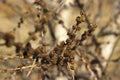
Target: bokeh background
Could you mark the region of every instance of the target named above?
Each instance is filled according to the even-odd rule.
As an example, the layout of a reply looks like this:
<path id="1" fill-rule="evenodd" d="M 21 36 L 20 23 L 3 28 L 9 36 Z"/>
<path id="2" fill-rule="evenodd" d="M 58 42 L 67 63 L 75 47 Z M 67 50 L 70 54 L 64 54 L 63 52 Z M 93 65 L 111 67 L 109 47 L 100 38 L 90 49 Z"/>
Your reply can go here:
<path id="1" fill-rule="evenodd" d="M 85 11 L 91 23 L 96 23 L 98 27 L 97 28 L 94 33 L 95 37 L 100 44 L 101 45 L 97 46 L 101 50 L 101 54 L 105 59 L 106 61 L 110 59 L 111 60 L 109 64 L 107 69 L 107 73 L 110 78 L 110 80 L 119 80 L 120 78 L 120 0 L 60 0 L 43 0 L 46 4 L 47 8 L 52 12 L 55 12 L 57 8 L 59 15 L 59 19 L 63 20 L 65 28 L 69 28 L 76 23 L 75 22 L 76 17 L 80 15 L 80 10 L 82 7 Z M 16 55 L 15 48 L 14 46 L 8 47 L 4 45 L 4 41 L 1 37 L 1 33 L 9 32 L 15 35 L 15 41 L 18 42 L 25 42 L 29 36 L 28 33 L 34 31 L 34 27 L 36 18 L 35 17 L 37 13 L 36 7 L 39 7 L 33 4 L 35 0 L 0 0 L 0 58 L 1 56 L 0 63 L 0 70 L 8 68 L 6 69 L 16 68 L 19 64 L 20 63 L 24 62 L 28 62 L 28 60 L 15 58 L 5 59 L 7 60 L 2 60 L 2 57 L 6 58 L 7 57 Z M 37 69 L 32 73 L 31 77 L 26 79 L 25 76 L 27 72 L 26 70 L 24 73 L 17 72 L 19 73 L 4 73 L 4 74 L 0 72 L 0 80 L 17 80 L 15 79 L 22 80 L 39 80 L 38 78 L 39 74 L 37 75 L 35 74 L 39 73 Z M 58 44 L 59 43 L 64 40 L 68 37 L 66 34 L 66 30 L 59 25 L 60 24 L 57 25 L 54 20 L 55 27 L 54 25 L 53 27 L 54 33 L 57 39 Z M 35 48 L 40 45 L 38 44 L 40 40 L 36 41 L 31 41 L 33 48 Z M 24 23 L 22 24 L 20 29 L 17 29 L 21 17 L 25 18 L 24 19 Z M 48 43 L 52 41 L 49 30 L 47 34 L 47 39 Z M 90 50 L 94 52 L 97 56 L 99 56 L 97 51 L 95 51 L 94 47 L 90 46 Z M 81 34 L 86 28 L 86 24 L 82 24 L 83 28 L 79 34 Z M 67 80 L 67 79 L 62 77 L 61 80 Z M 56 77 L 56 80 L 60 80 L 59 78 L 57 79 Z M 16 76 L 14 75 L 19 74 Z M 13 30 L 16 29 L 16 31 Z"/>

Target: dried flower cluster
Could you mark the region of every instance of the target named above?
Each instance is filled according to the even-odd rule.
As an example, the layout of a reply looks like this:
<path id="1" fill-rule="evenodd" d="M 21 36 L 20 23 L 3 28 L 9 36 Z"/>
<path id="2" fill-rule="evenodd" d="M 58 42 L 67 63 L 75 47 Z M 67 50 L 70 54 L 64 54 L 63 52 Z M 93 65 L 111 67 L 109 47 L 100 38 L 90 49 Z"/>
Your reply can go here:
<path id="1" fill-rule="evenodd" d="M 3 39 L 5 42 L 0 46 L 4 45 L 9 48 L 13 46 L 15 47 L 16 56 L 9 55 L 8 57 L 0 57 L 0 60 L 5 61 L 5 60 L 9 60 L 15 58 L 22 60 L 21 59 L 25 60 L 26 61 L 20 64 L 15 68 L 9 69 L 4 69 L 0 70 L 1 73 L 19 74 L 25 72 L 26 76 L 26 79 L 30 79 L 28 78 L 33 74 L 31 73 L 36 71 L 38 75 L 40 80 L 56 80 L 57 77 L 62 75 L 66 77 L 69 80 L 78 80 L 82 78 L 86 80 L 106 80 L 107 76 L 104 68 L 103 67 L 101 57 L 102 59 L 101 53 L 101 49 L 99 46 L 103 43 L 99 43 L 95 36 L 93 34 L 97 26 L 95 23 L 91 23 L 86 13 L 87 12 L 82 9 L 80 11 L 80 15 L 76 17 L 75 21 L 76 21 L 74 25 L 69 28 L 68 28 L 64 25 L 64 21 L 60 19 L 59 10 L 55 8 L 51 11 L 44 0 L 35 0 L 34 4 L 35 6 L 36 12 L 34 18 L 35 19 L 34 24 L 34 31 L 28 33 L 29 37 L 28 38 L 25 42 L 18 42 L 16 41 L 16 37 L 14 33 L 22 28 L 22 24 L 24 24 L 24 16 L 20 18 L 17 28 L 14 28 L 13 31 L 9 32 L 0 32 L 0 39 Z M 54 26 L 57 24 L 61 24 L 63 28 L 67 31 L 68 38 L 64 41 L 57 43 L 57 39 L 55 35 L 55 33 Z M 32 45 L 31 41 L 37 41 L 39 38 L 39 46 L 35 48 L 32 47 Z M 78 68 L 82 69 L 86 72 L 85 76 L 80 77 L 82 76 L 77 75 L 81 70 Z M 85 28 L 80 24 L 84 24 L 83 23 L 87 24 L 87 30 L 85 30 L 82 34 L 78 34 L 82 31 L 82 28 Z M 89 47 L 95 45 L 95 50 L 97 51 L 91 51 L 88 49 Z M 47 32 L 49 32 L 51 37 L 51 39 L 47 40 Z M 91 42 L 89 42 L 89 39 L 91 39 Z M 93 55 L 93 52 L 97 52 L 95 53 Z M 101 56 L 96 56 L 98 54 Z M 62 6 L 62 2 L 61 0 L 61 4 Z M 82 3 L 81 6 L 83 7 Z M 79 6 L 80 8 L 80 3 Z"/>
<path id="2" fill-rule="evenodd" d="M 39 67 L 44 71 L 50 70 L 49 69 L 49 68 L 55 65 L 58 67 L 58 70 L 61 70 L 61 68 L 65 68 L 67 70 L 74 70 L 75 68 L 75 59 L 74 59 L 76 54 L 78 54 L 76 51 L 77 50 L 79 46 L 83 46 L 82 43 L 83 41 L 87 39 L 87 37 L 91 36 L 93 31 L 95 30 L 96 26 L 97 25 L 89 24 L 88 25 L 88 30 L 84 32 L 81 36 L 82 37 L 77 37 L 77 35 L 76 33 L 81 30 L 82 27 L 78 24 L 82 24 L 80 23 L 85 22 L 87 23 L 87 21 L 85 17 L 86 16 L 85 11 L 81 10 L 80 13 L 80 17 L 79 15 L 76 19 L 76 24 L 72 26 L 72 28 L 68 30 L 67 35 L 70 37 L 65 41 L 64 41 L 59 44 L 55 44 L 54 48 L 52 50 L 48 50 L 52 48 L 47 49 L 47 46 L 49 45 L 44 45 L 44 43 L 40 43 L 42 44 L 35 49 L 32 48 L 30 42 L 28 41 L 25 45 L 24 47 L 22 43 L 16 43 L 14 42 L 14 38 L 15 38 L 13 34 L 7 33 L 2 34 L 3 39 L 6 41 L 5 44 L 5 45 L 9 46 L 9 47 L 13 45 L 14 46 L 16 47 L 16 52 L 20 57 L 23 56 L 23 58 L 30 58 L 32 55 L 32 59 L 35 60 L 35 64 Z M 34 34 L 38 32 L 41 33 L 45 34 L 44 24 L 47 24 L 49 19 L 45 17 L 47 16 L 46 15 L 41 19 L 39 19 L 41 20 L 37 22 L 35 28 L 35 32 L 31 33 L 30 34 L 31 39 L 36 40 L 34 37 L 35 37 Z M 85 53 L 81 54 L 81 53 L 78 55 L 81 55 L 80 58 L 85 64 L 87 64 L 85 60 L 85 56 L 82 55 Z M 20 24 L 23 23 L 23 19 L 21 18 L 20 17 L 20 22 L 18 24 L 18 28 L 20 28 Z M 15 70 L 19 70 L 23 69 L 24 66 L 19 66 L 22 67 Z M 87 68 L 89 69 L 88 66 Z M 36 1 L 35 3 L 37 3 Z M 5 71 L 4 69 L 3 71 Z M 46 13 L 47 15 L 47 12 Z M 38 16 L 39 18 L 39 15 Z M 21 53 L 23 54 L 20 54 Z"/>

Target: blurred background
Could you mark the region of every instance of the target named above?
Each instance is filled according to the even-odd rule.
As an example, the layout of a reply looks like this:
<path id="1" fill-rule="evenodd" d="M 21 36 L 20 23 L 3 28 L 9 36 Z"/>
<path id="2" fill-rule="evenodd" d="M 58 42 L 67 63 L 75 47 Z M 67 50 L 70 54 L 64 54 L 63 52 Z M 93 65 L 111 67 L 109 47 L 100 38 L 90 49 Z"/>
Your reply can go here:
<path id="1" fill-rule="evenodd" d="M 44 13 L 37 11 L 40 9 L 44 7 L 50 12 L 47 17 L 47 18 L 51 18 L 51 23 L 53 23 L 52 29 L 54 33 L 57 43 L 61 43 L 59 42 L 64 41 L 69 37 L 66 34 L 67 32 L 65 28 L 70 28 L 71 26 L 75 24 L 75 21 L 76 17 L 80 15 L 80 9 L 84 9 L 90 21 L 90 23 L 94 23 L 98 26 L 94 33 L 94 37 L 98 44 L 99 45 L 92 45 L 85 48 L 92 52 L 97 56 L 101 55 L 106 61 L 108 60 L 110 61 L 107 70 L 107 75 L 111 78 L 107 80 L 119 80 L 120 78 L 120 28 L 120 0 L 40 0 L 41 1 L 41 6 L 36 5 L 34 4 L 35 0 L 5 0 L 0 0 L 0 57 L 5 57 L 9 55 L 13 55 L 12 56 L 16 55 L 15 48 L 14 46 L 8 47 L 5 45 L 3 45 L 5 41 L 2 38 L 2 34 L 7 32 L 11 33 L 15 35 L 15 41 L 23 43 L 24 42 L 28 39 L 29 35 L 28 34 L 29 32 L 33 32 L 35 30 L 34 26 L 36 21 L 36 16 L 39 12 L 44 17 Z M 23 59 L 11 59 L 9 60 L 3 60 L 5 61 L 0 60 L 0 69 L 11 68 L 16 68 L 18 64 L 22 62 L 27 61 Z M 17 80 L 15 79 L 24 80 L 30 80 L 37 79 L 35 74 L 32 74 L 31 78 L 27 79 L 23 78 L 26 73 L 22 74 L 18 72 L 17 74 L 22 75 L 22 79 L 20 76 L 12 77 L 16 74 L 9 73 L 1 74 L 0 72 L 0 80 Z M 46 34 L 46 39 L 48 43 L 50 43 L 55 40 L 52 39 L 50 31 L 49 30 Z M 33 49 L 40 45 L 38 44 L 39 40 L 35 41 L 31 41 Z M 83 26 L 82 30 L 79 32 L 80 36 L 86 29 L 86 24 L 81 24 L 81 26 Z M 22 23 L 20 28 L 18 28 L 18 24 L 19 24 L 21 18 L 23 18 L 24 22 Z M 57 23 L 61 20 L 64 22 L 64 28 L 62 27 L 63 25 Z M 106 66 L 106 62 L 104 60 L 102 65 Z M 61 79 L 55 79 L 58 80 L 68 80 L 65 78 Z M 55 15 L 55 17 L 50 15 L 53 14 Z M 32 73 L 36 73 L 38 71 L 36 71 Z M 56 17 L 57 15 L 57 19 L 56 21 Z M 47 30 L 50 28 L 46 28 Z M 40 1 L 38 0 L 36 0 L 36 1 Z M 84 79 L 79 79 L 82 80 Z M 88 80 L 90 79 L 85 79 Z"/>

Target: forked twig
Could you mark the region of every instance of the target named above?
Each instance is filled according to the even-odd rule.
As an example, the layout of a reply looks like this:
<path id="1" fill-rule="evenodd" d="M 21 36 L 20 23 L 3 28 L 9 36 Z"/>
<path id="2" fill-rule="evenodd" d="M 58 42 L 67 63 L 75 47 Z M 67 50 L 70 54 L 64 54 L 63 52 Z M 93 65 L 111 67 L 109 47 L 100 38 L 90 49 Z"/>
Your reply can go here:
<path id="1" fill-rule="evenodd" d="M 35 58 L 34 60 L 29 72 L 28 71 L 27 76 L 28 78 L 30 74 L 35 66 L 36 60 Z"/>

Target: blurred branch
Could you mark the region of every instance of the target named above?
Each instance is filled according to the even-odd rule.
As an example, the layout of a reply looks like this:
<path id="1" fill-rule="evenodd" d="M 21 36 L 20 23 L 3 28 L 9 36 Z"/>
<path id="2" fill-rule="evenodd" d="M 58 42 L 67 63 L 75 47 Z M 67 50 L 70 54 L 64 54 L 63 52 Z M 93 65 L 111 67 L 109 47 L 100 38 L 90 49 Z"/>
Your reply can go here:
<path id="1" fill-rule="evenodd" d="M 119 37 L 116 41 L 112 49 L 112 51 L 109 58 L 105 67 L 104 69 L 105 73 L 107 69 L 111 59 L 114 53 L 114 51 L 116 47 L 117 46 L 120 39 L 120 35 Z"/>

